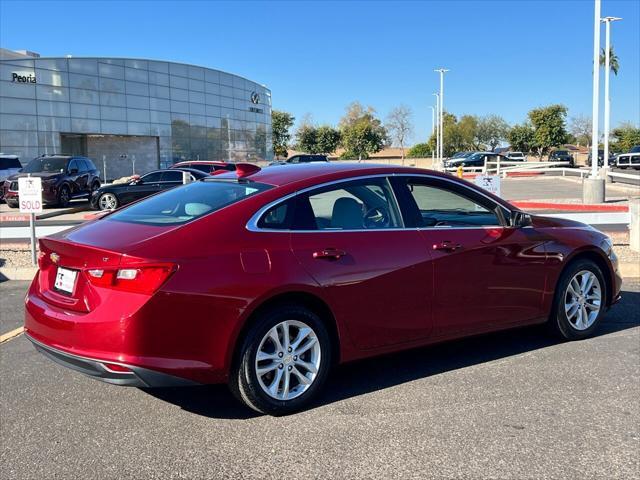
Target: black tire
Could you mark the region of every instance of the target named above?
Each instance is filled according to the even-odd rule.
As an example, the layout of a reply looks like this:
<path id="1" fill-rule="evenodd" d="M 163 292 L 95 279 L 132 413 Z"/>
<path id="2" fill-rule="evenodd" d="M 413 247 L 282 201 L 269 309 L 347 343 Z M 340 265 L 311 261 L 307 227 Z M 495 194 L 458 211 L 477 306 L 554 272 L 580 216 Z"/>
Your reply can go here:
<path id="1" fill-rule="evenodd" d="M 114 194 L 109 192 L 104 192 L 106 193 L 101 194 L 98 199 L 97 202 L 97 206 L 98 210 L 104 211 L 105 210 L 113 210 L 117 209 L 120 205 L 119 199 L 118 199 L 117 195 Z M 109 208 L 103 207 L 104 199 L 108 196 L 114 197 L 113 198 L 114 204 L 112 208 Z"/>
<path id="2" fill-rule="evenodd" d="M 236 360 L 231 370 L 229 386 L 233 394 L 243 403 L 252 409 L 261 413 L 277 416 L 289 414 L 298 411 L 308 405 L 320 391 L 327 377 L 332 361 L 332 351 L 330 337 L 322 320 L 315 313 L 301 306 L 285 304 L 268 311 L 261 315 L 248 332 L 244 339 Z M 300 395 L 289 400 L 277 400 L 266 393 L 260 384 L 255 367 L 258 349 L 263 338 L 271 329 L 285 320 L 293 320 L 302 322 L 311 328 L 316 335 L 321 354 L 319 367 L 315 377 L 309 387 Z"/>
<path id="3" fill-rule="evenodd" d="M 7 206 L 10 208 L 18 208 L 18 203 L 10 202 L 6 202 Z"/>
<path id="4" fill-rule="evenodd" d="M 92 194 L 99 189 L 101 185 L 99 181 L 97 180 L 92 183 L 90 191 L 90 198 Z"/>
<path id="5" fill-rule="evenodd" d="M 565 340 L 579 340 L 590 337 L 598 327 L 605 313 L 606 308 L 607 290 L 607 285 L 602 272 L 596 263 L 588 259 L 578 259 L 569 264 L 562 273 L 557 283 L 554 298 L 554 300 L 548 325 L 553 333 Z M 569 319 L 565 307 L 565 299 L 568 294 L 568 287 L 571 280 L 581 271 L 588 271 L 593 273 L 598 280 L 601 290 L 601 295 L 600 308 L 597 316 L 595 320 L 588 328 L 581 330 L 576 328 Z"/>
<path id="6" fill-rule="evenodd" d="M 63 185 L 60 189 L 60 190 L 58 194 L 58 200 L 57 202 L 58 206 L 63 208 L 68 206 L 70 201 L 71 193 L 69 188 L 67 185 Z"/>

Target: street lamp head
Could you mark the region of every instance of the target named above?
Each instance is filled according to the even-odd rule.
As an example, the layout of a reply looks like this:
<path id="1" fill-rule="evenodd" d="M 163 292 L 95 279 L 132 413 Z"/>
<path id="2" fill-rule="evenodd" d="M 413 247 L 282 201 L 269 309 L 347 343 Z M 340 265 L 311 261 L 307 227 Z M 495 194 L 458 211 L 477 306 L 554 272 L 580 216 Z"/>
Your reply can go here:
<path id="1" fill-rule="evenodd" d="M 449 71 L 449 69 L 441 68 L 437 69 L 434 69 L 434 72 L 437 72 L 444 73 Z"/>
<path id="2" fill-rule="evenodd" d="M 606 23 L 615 21 L 622 20 L 622 19 L 623 18 L 619 17 L 608 16 L 600 19 L 602 23 Z"/>

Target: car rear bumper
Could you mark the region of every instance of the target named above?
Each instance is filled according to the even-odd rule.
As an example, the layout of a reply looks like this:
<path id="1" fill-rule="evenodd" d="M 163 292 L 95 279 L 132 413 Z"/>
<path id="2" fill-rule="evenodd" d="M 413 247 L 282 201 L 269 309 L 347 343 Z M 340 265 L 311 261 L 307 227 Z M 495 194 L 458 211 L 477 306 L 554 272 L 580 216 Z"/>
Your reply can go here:
<path id="1" fill-rule="evenodd" d="M 75 355 L 59 350 L 36 340 L 28 334 L 25 334 L 39 352 L 53 361 L 63 366 L 108 383 L 122 386 L 145 387 L 171 387 L 199 385 L 196 382 L 136 366 L 120 363 L 114 364 L 128 369 L 129 372 L 114 371 L 109 366 L 115 363 Z"/>

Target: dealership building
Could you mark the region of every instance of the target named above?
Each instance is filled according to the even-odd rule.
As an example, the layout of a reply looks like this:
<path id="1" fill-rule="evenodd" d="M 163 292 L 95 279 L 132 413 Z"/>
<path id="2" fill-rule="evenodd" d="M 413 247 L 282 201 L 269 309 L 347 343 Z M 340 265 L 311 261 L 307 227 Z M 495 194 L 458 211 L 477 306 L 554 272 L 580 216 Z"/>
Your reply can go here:
<path id="1" fill-rule="evenodd" d="M 272 159 L 271 106 L 271 93 L 265 86 L 242 77 L 218 70 L 179 63 L 126 58 L 62 57 L 45 58 L 31 52 L 0 49 L 0 153 L 19 155 L 23 164 L 38 155 L 58 153 L 89 156 L 108 179 L 144 172 L 183 160 L 259 161 Z"/>

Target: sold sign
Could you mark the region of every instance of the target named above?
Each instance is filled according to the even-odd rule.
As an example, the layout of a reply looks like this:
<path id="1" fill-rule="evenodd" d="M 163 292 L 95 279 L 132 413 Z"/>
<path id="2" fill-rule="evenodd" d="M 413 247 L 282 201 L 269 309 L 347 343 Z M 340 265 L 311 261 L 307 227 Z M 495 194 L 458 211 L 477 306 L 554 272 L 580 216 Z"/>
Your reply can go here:
<path id="1" fill-rule="evenodd" d="M 42 198 L 42 182 L 40 177 L 22 177 L 18 179 L 19 206 L 21 213 L 42 213 L 43 209 Z"/>

